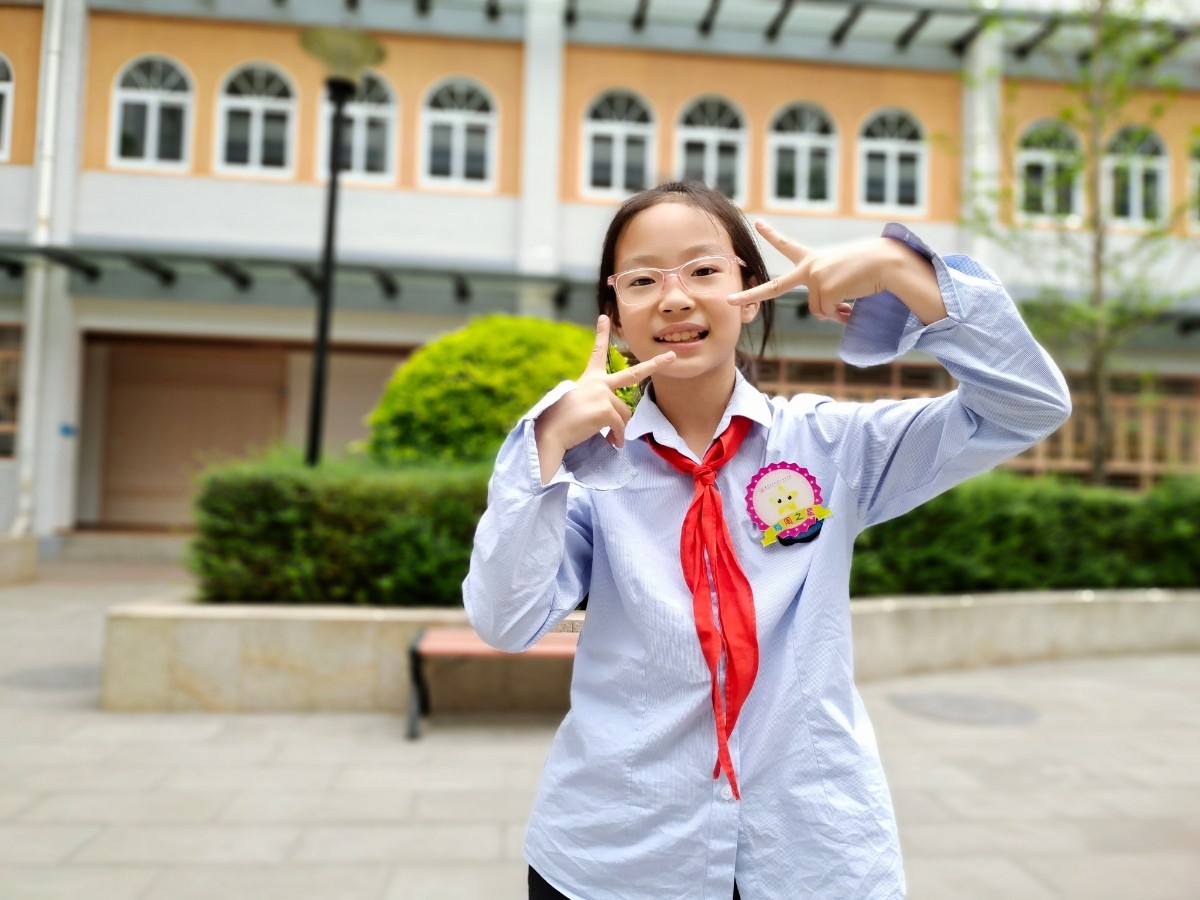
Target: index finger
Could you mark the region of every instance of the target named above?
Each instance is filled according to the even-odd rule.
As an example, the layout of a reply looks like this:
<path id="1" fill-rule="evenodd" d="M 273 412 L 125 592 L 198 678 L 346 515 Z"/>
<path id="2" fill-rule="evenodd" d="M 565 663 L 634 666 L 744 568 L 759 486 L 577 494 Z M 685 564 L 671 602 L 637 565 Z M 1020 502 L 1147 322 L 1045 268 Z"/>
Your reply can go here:
<path id="1" fill-rule="evenodd" d="M 609 318 L 605 315 L 600 315 L 597 320 L 595 342 L 584 373 L 606 373 L 607 367 L 610 326 Z"/>
<path id="2" fill-rule="evenodd" d="M 786 257 L 795 265 L 801 264 L 812 250 L 783 235 L 765 221 L 759 220 L 754 223 L 757 230 L 768 242 Z"/>
<path id="3" fill-rule="evenodd" d="M 808 276 L 808 267 L 803 263 L 784 275 L 772 279 L 765 283 L 743 291 L 730 294 L 727 299 L 730 305 L 741 306 L 773 299 L 802 284 Z"/>
<path id="4" fill-rule="evenodd" d="M 614 390 L 635 385 L 650 375 L 673 362 L 676 357 L 675 351 L 668 351 L 656 356 L 651 359 L 628 368 L 605 376 L 604 381 L 610 389 Z"/>

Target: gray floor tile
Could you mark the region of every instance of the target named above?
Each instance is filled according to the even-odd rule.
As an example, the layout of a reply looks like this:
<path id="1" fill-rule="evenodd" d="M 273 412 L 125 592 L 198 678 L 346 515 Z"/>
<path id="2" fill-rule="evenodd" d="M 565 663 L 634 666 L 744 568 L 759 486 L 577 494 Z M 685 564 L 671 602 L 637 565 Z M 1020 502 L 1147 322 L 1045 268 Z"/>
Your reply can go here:
<path id="1" fill-rule="evenodd" d="M 296 766 L 268 765 L 247 766 L 195 764 L 173 768 L 162 780 L 158 787 L 163 790 L 185 791 L 236 790 L 243 791 L 316 790 L 330 787 L 339 774 L 341 767 L 326 765 Z"/>
<path id="2" fill-rule="evenodd" d="M 1045 882 L 1055 887 L 1063 898 L 1086 898 L 1090 900 L 1194 900 L 1200 893 L 1200 848 L 1193 848 L 1192 852 L 1168 854 L 1152 853 L 1129 854 L 1113 853 L 1080 855 L 1066 854 L 1053 858 L 1031 859 L 1023 863 Z"/>
<path id="3" fill-rule="evenodd" d="M 87 866 L 73 865 L 60 867 L 46 866 L 0 866 L 0 900 L 139 900 L 159 871 L 156 867 L 134 866 Z"/>
<path id="4" fill-rule="evenodd" d="M 400 865 L 396 866 L 384 900 L 477 900 L 524 900 L 527 896 L 527 873 L 526 864 L 509 863 L 482 865 L 475 864 L 456 865 L 452 871 L 440 866 L 418 865 Z"/>
<path id="5" fill-rule="evenodd" d="M 21 822 L 116 824 L 195 824 L 215 821 L 219 812 L 232 798 L 232 794 L 156 791 L 152 792 L 62 792 L 44 798 L 29 808 L 19 817 Z"/>
<path id="6" fill-rule="evenodd" d="M 458 825 L 417 824 L 397 826 L 320 826 L 307 828 L 289 858 L 307 862 L 451 862 L 499 862 L 502 858 L 502 828 L 497 825 L 464 824 Z"/>
<path id="7" fill-rule="evenodd" d="M 223 824 L 200 826 L 115 826 L 105 829 L 72 857 L 72 862 L 165 864 L 258 862 L 271 863 L 283 861 L 299 836 L 299 829 L 280 826 L 240 826 Z"/>
<path id="8" fill-rule="evenodd" d="M 10 791 L 0 791 L 0 821 L 16 818 L 20 814 L 36 802 L 42 795 L 29 791 Z"/>
<path id="9" fill-rule="evenodd" d="M 93 826 L 48 824 L 6 823 L 0 825 L 0 864 L 36 865 L 62 862 L 78 849 L 96 836 L 100 829 Z"/>
<path id="10" fill-rule="evenodd" d="M 390 867 L 385 865 L 322 865 L 289 863 L 285 865 L 172 866 L 161 873 L 142 900 L 267 900 L 378 900 L 383 897 L 389 879 Z"/>
<path id="11" fill-rule="evenodd" d="M 221 813 L 219 821 L 240 823 L 353 824 L 392 823 L 409 823 L 414 819 L 415 795 L 410 792 L 387 791 L 374 793 L 358 792 L 322 792 L 262 791 L 242 794 L 232 800 Z"/>
<path id="12" fill-rule="evenodd" d="M 949 859 L 939 858 L 919 858 L 906 860 L 906 873 L 908 885 L 908 900 L 1065 900 L 1062 895 L 1045 884 L 1040 879 L 1008 858 L 980 856 Z"/>

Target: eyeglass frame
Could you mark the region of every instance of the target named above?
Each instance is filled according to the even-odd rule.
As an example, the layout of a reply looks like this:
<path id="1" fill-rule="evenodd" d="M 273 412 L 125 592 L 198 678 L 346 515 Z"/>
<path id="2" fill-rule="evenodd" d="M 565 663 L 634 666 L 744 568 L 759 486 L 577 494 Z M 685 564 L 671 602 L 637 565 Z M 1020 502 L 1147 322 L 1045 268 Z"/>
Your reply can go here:
<path id="1" fill-rule="evenodd" d="M 613 289 L 616 299 L 620 301 L 620 294 L 616 285 L 617 279 L 635 272 L 648 271 L 657 271 L 663 275 L 663 280 L 658 293 L 652 300 L 645 301 L 640 305 L 644 306 L 659 300 L 665 291 L 669 276 L 674 275 L 679 282 L 681 289 L 690 295 L 698 294 L 702 295 L 712 293 L 716 291 L 693 291 L 684 286 L 680 271 L 686 267 L 702 260 L 711 259 L 722 259 L 734 262 L 742 268 L 748 268 L 747 263 L 737 255 L 723 254 L 706 254 L 669 269 L 647 266 L 640 266 L 608 276 L 606 284 Z"/>

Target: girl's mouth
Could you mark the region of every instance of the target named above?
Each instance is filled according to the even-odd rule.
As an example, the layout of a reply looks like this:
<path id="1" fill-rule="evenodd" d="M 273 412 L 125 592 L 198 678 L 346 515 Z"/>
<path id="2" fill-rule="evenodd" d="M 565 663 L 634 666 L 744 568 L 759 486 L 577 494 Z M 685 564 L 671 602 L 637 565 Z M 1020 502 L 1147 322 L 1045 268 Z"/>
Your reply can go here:
<path id="1" fill-rule="evenodd" d="M 696 342 L 707 337 L 708 331 L 692 331 L 690 332 L 680 332 L 674 333 L 661 337 L 656 337 L 654 340 L 659 343 L 671 344 Z"/>

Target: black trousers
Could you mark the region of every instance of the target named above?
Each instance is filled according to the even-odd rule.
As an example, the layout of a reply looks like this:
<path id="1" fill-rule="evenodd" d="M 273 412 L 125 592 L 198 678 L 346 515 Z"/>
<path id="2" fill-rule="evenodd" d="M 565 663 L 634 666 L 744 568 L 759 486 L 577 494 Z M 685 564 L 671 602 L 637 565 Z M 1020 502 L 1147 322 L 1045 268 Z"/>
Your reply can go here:
<path id="1" fill-rule="evenodd" d="M 534 868 L 530 865 L 528 877 L 529 900 L 568 900 L 565 896 L 546 882 Z M 740 900 L 740 895 L 735 882 L 732 900 Z"/>

